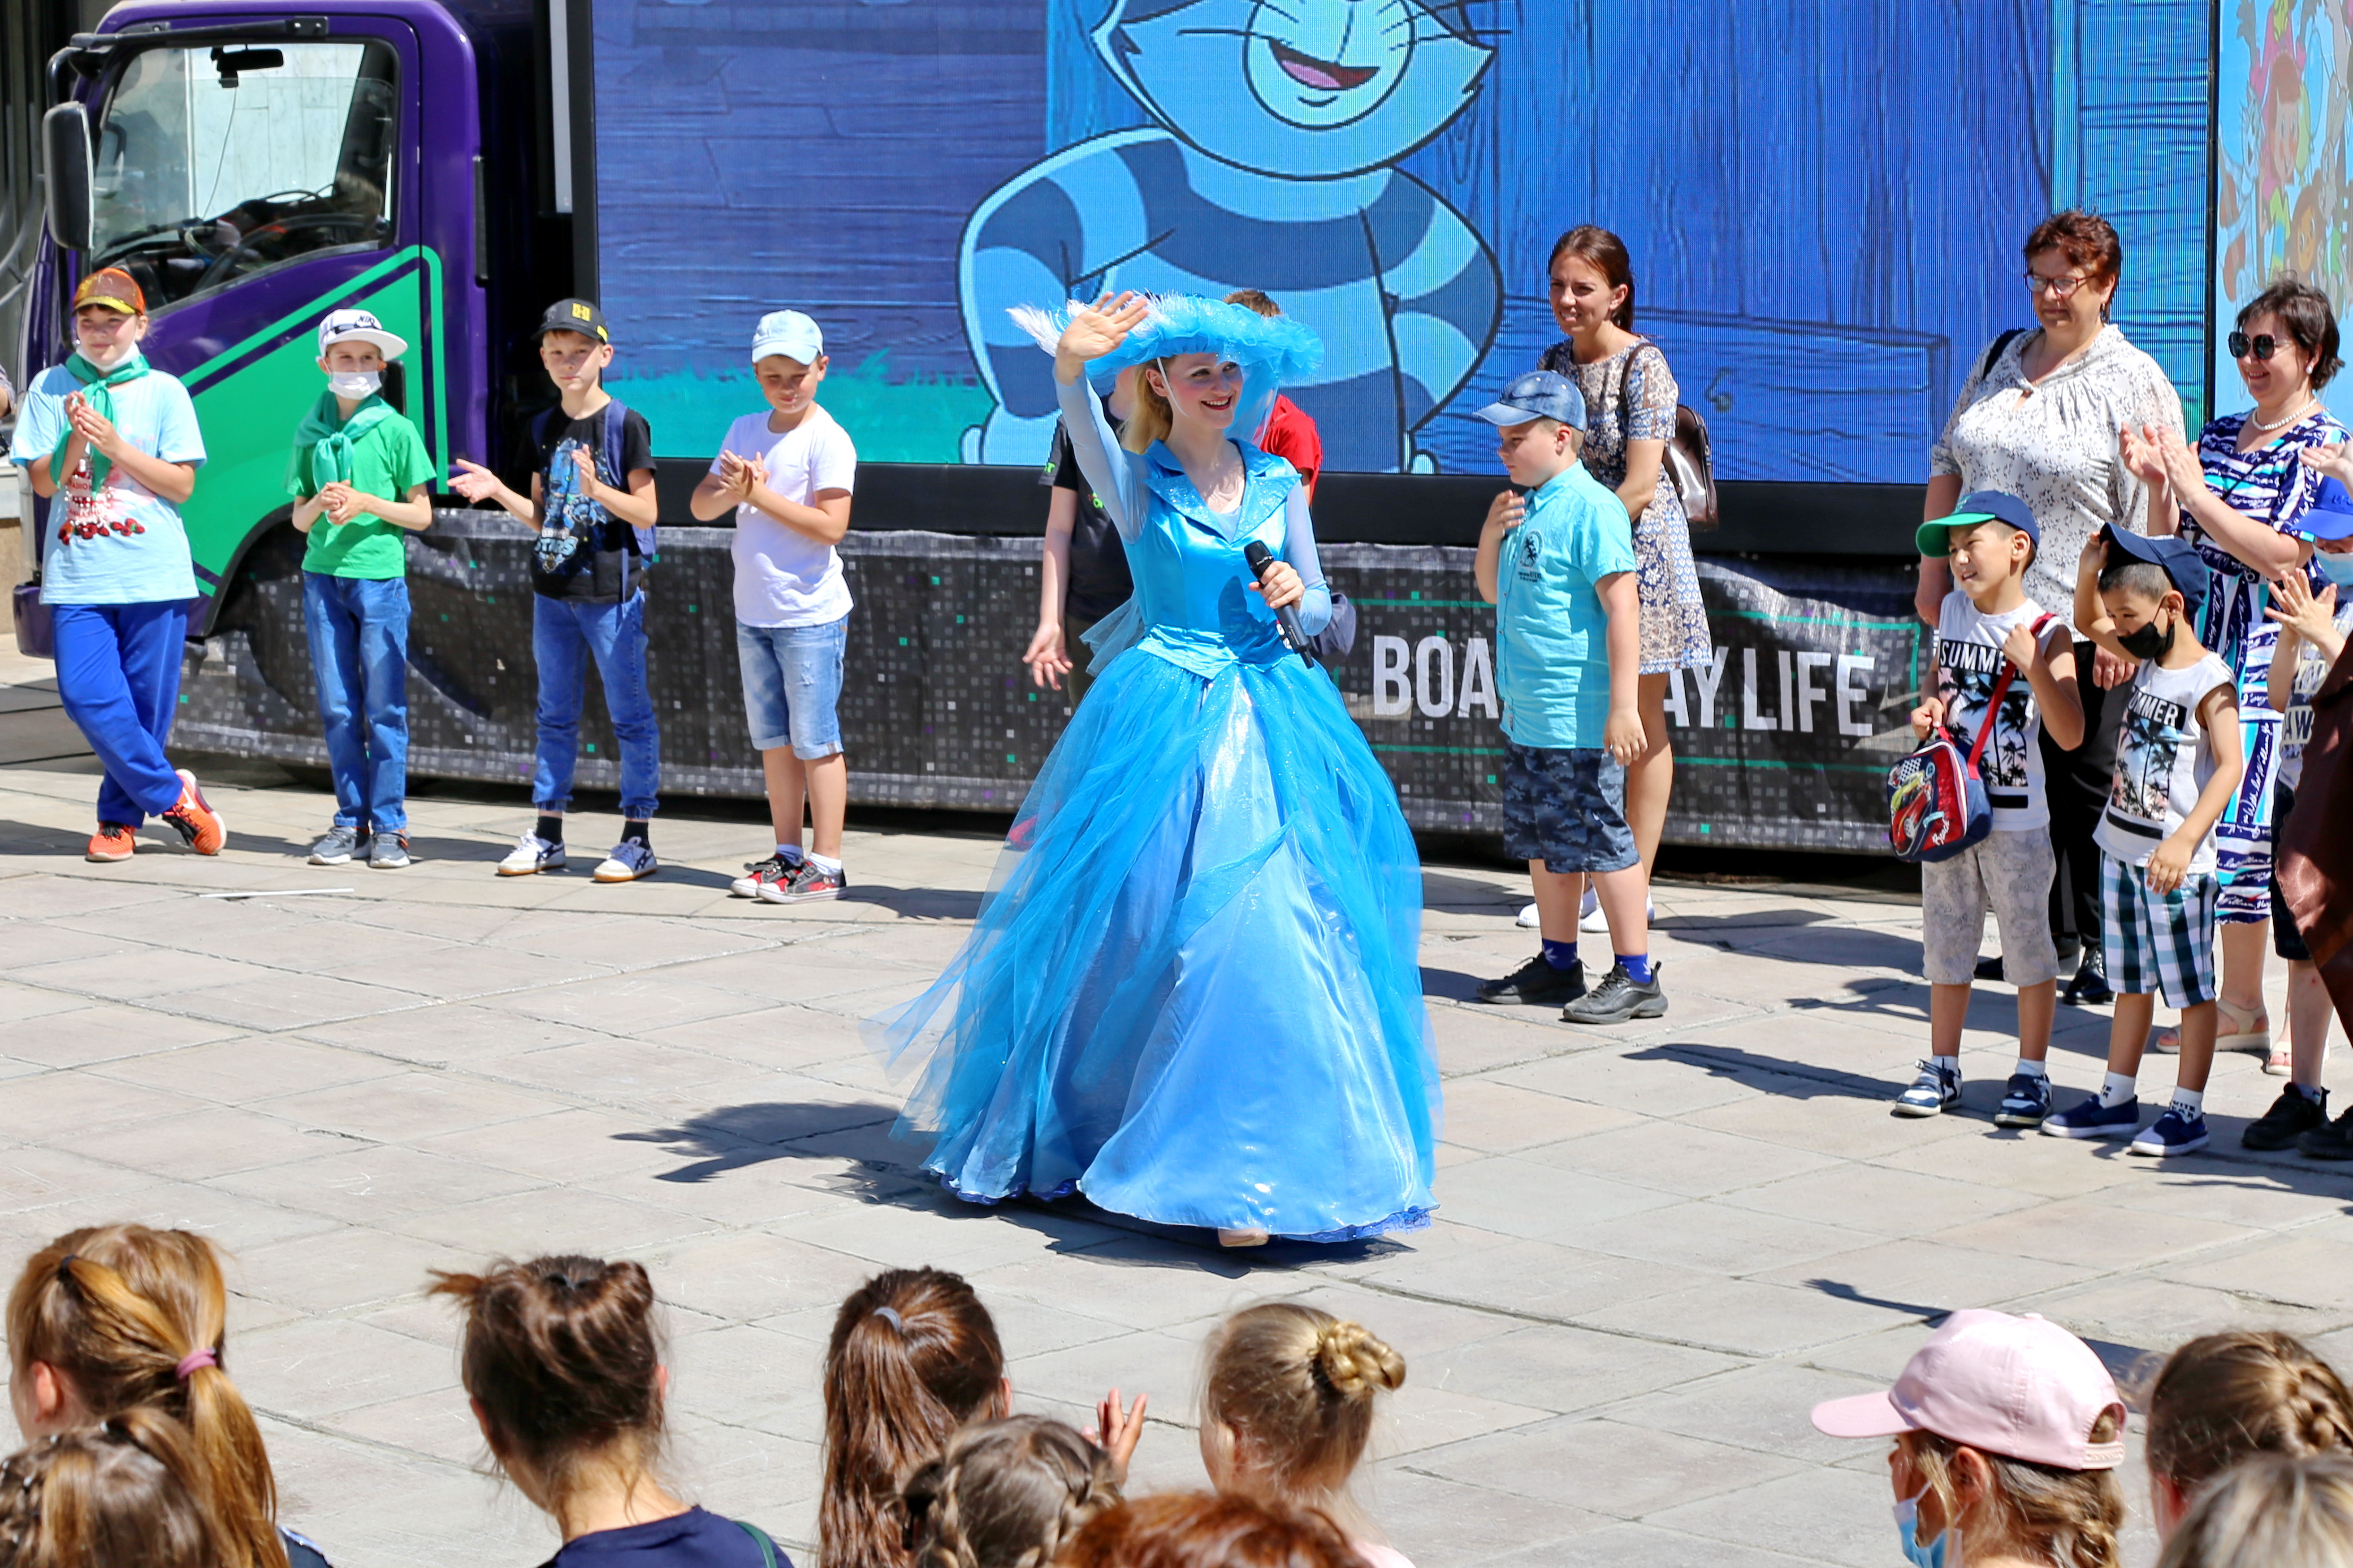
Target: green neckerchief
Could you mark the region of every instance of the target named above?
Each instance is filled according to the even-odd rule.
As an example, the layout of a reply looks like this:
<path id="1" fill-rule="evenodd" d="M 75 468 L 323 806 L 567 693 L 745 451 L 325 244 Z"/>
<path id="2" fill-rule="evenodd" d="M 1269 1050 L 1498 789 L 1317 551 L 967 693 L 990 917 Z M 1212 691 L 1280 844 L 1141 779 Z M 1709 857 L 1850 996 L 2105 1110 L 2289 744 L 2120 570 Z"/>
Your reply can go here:
<path id="1" fill-rule="evenodd" d="M 83 386 L 83 396 L 91 409 L 111 424 L 117 416 L 110 388 L 147 376 L 152 367 L 135 346 L 128 359 L 111 372 L 103 372 L 77 351 L 66 362 L 66 368 Z M 92 447 L 87 449 L 93 492 L 103 486 L 113 464 L 111 459 Z M 61 487 L 64 481 L 64 456 L 72 433 L 69 426 L 51 454 L 50 464 L 52 485 Z"/>
<path id="2" fill-rule="evenodd" d="M 289 493 L 303 495 L 302 480 L 309 479 L 308 494 L 314 495 L 330 483 L 349 483 L 353 471 L 353 457 L 355 442 L 375 425 L 400 416 L 376 393 L 364 399 L 347 422 L 340 419 L 340 402 L 331 390 L 323 392 L 298 428 L 289 479 Z"/>

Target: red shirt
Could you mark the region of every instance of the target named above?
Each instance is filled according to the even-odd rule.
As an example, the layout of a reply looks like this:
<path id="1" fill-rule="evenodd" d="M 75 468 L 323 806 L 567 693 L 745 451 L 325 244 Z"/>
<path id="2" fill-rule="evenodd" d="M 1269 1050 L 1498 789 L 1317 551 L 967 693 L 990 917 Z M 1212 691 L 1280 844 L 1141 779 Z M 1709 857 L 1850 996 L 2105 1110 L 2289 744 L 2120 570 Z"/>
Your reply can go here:
<path id="1" fill-rule="evenodd" d="M 1286 397 L 1278 395 L 1256 444 L 1267 453 L 1287 458 L 1298 471 L 1311 503 L 1323 460 L 1320 435 L 1314 420 Z"/>

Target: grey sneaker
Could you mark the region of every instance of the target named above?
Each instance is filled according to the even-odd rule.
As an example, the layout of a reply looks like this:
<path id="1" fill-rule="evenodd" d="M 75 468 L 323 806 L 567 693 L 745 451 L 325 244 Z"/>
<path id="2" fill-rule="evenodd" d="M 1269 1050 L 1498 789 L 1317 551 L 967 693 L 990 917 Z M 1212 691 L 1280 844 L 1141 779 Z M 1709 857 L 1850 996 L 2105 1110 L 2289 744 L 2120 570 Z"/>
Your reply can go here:
<path id="1" fill-rule="evenodd" d="M 361 836 L 354 828 L 335 825 L 311 847 L 307 862 L 314 866 L 331 867 L 349 864 L 361 846 Z"/>
<path id="2" fill-rule="evenodd" d="M 396 831 L 378 830 L 373 835 L 369 844 L 368 863 L 372 869 L 395 869 L 406 868 L 411 863 L 405 834 Z"/>
<path id="3" fill-rule="evenodd" d="M 1660 981 L 1661 965 L 1653 964 L 1651 981 L 1646 984 L 1636 984 L 1622 965 L 1614 965 L 1597 985 L 1564 1007 L 1561 1016 L 1564 1022 L 1585 1025 L 1604 1025 L 1663 1016 L 1669 1008 Z"/>

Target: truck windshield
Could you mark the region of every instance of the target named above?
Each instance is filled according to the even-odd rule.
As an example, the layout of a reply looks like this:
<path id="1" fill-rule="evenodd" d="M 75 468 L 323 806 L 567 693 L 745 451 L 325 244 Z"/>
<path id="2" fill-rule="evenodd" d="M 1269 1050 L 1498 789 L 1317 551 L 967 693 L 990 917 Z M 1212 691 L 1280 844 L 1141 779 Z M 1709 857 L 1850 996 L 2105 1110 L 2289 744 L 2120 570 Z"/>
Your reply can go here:
<path id="1" fill-rule="evenodd" d="M 253 272 L 325 249 L 379 248 L 391 241 L 391 173 L 397 135 L 393 51 L 381 42 L 271 43 L 269 47 L 152 47 L 131 58 L 107 100 L 97 140 L 92 264 L 123 268 L 137 278 L 153 306 L 178 301 Z"/>

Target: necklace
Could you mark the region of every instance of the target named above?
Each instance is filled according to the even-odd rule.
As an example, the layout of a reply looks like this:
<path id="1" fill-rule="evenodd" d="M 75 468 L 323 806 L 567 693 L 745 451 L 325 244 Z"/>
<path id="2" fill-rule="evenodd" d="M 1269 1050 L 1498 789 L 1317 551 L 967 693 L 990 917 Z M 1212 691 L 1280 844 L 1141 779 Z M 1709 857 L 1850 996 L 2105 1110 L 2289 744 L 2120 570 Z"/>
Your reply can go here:
<path id="1" fill-rule="evenodd" d="M 2248 422 L 2254 429 L 2267 433 L 2283 428 L 2303 415 L 2316 400 L 2308 395 L 2305 401 L 2289 413 L 2274 421 L 2266 422 L 2254 418 L 2251 410 Z"/>

